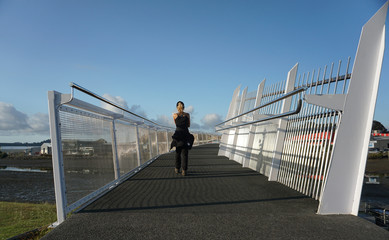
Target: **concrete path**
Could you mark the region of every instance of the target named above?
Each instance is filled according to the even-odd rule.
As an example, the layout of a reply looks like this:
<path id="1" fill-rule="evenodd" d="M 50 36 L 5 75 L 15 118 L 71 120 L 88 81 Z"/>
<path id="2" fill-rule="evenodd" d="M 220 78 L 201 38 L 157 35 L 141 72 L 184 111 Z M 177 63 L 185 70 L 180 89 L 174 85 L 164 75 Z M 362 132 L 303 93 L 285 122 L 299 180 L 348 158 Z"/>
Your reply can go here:
<path id="1" fill-rule="evenodd" d="M 268 182 L 267 178 L 224 157 L 217 157 L 218 145 L 212 144 L 193 148 L 189 154 L 189 175 L 184 177 L 174 173 L 174 154 L 163 155 L 142 171 L 88 206 L 78 213 L 74 214 L 44 237 L 44 239 L 230 239 L 364 239 L 389 239 L 389 232 L 361 218 L 353 216 L 321 216 L 316 214 L 318 202 L 276 182 Z"/>

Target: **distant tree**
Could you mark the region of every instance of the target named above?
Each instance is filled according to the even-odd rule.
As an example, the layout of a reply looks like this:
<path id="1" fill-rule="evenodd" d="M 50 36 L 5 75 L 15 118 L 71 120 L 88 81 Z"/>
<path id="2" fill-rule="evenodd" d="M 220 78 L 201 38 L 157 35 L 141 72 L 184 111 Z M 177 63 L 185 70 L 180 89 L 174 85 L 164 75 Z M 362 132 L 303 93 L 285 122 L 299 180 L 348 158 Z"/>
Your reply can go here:
<path id="1" fill-rule="evenodd" d="M 379 121 L 373 120 L 372 129 L 372 131 L 377 130 L 384 132 L 387 132 L 387 130 Z"/>

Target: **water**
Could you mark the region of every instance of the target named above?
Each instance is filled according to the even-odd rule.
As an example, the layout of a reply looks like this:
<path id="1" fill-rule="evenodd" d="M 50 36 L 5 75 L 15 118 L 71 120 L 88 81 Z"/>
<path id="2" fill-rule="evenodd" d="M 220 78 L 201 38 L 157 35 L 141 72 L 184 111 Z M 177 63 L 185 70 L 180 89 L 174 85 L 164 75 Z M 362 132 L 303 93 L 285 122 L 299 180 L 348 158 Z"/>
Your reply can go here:
<path id="1" fill-rule="evenodd" d="M 25 150 L 33 148 L 37 148 L 41 146 L 0 146 L 0 150 L 4 150 L 2 151 L 9 150 Z"/>
<path id="2" fill-rule="evenodd" d="M 0 171 L 8 171 L 25 172 L 33 172 L 42 173 L 46 173 L 49 171 L 47 170 L 36 169 L 26 168 L 10 167 L 6 167 L 4 168 L 0 168 Z"/>

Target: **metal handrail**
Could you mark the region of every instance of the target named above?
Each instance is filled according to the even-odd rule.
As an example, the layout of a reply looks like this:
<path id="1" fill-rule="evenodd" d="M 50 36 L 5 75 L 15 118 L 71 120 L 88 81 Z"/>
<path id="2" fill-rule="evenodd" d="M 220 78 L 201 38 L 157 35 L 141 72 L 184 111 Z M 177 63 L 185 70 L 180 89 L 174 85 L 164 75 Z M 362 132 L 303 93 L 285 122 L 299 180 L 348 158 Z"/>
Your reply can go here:
<path id="1" fill-rule="evenodd" d="M 272 116 L 249 122 L 248 122 L 241 124 L 231 126 L 215 130 L 216 132 L 239 127 L 256 123 L 275 119 L 285 117 L 290 115 L 297 114 L 300 112 L 302 105 L 302 101 L 300 98 L 298 101 L 298 106 L 297 104 L 296 110 L 287 112 L 285 113 Z"/>
<path id="2" fill-rule="evenodd" d="M 274 103 L 301 92 L 305 91 L 308 88 L 306 87 L 301 87 L 286 94 L 271 101 L 255 108 L 239 115 L 238 115 L 216 125 L 214 126 L 216 127 L 221 125 L 225 123 L 240 117 L 252 112 L 260 109 L 270 105 Z"/>
<path id="3" fill-rule="evenodd" d="M 117 108 L 121 110 L 137 117 L 153 124 L 164 128 L 174 129 L 171 127 L 162 125 L 148 119 L 132 112 L 110 101 L 105 98 L 100 96 L 81 86 L 73 82 L 71 82 L 70 85 L 70 87 L 78 90 L 86 94 L 96 98 L 104 102 Z"/>

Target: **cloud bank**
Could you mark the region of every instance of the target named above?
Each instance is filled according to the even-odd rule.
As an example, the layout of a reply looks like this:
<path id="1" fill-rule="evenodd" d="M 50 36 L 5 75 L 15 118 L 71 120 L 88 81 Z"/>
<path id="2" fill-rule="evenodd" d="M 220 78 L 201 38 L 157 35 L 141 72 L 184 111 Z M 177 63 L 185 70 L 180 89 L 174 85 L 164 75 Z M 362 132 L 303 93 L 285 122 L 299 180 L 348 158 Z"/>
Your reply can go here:
<path id="1" fill-rule="evenodd" d="M 11 104 L 3 102 L 0 102 L 0 133 L 5 136 L 26 134 L 31 135 L 37 134 L 38 135 L 47 135 L 49 138 L 49 119 L 48 114 L 41 113 L 37 113 L 32 115 L 28 115 L 18 110 Z"/>
<path id="2" fill-rule="evenodd" d="M 142 109 L 140 105 L 132 105 L 129 109 L 128 104 L 122 97 L 118 96 L 113 96 L 109 94 L 104 94 L 103 97 L 108 100 L 114 103 L 127 110 L 143 117 L 147 118 L 147 116 L 146 112 Z M 121 113 L 123 111 L 109 104 L 103 102 L 101 105 L 101 107 L 114 112 Z"/>
<path id="3" fill-rule="evenodd" d="M 215 125 L 223 121 L 222 116 L 218 115 L 219 114 L 211 113 L 213 114 L 208 114 L 204 116 L 201 120 L 202 124 L 202 128 L 206 130 L 209 130 L 214 129 Z"/>
<path id="4" fill-rule="evenodd" d="M 49 126 L 49 119 L 48 114 L 43 113 L 39 113 L 28 115 L 18 110 L 11 104 L 3 102 L 0 102 L 0 141 L 4 141 L 4 139 L 16 139 L 10 141 L 21 142 L 28 141 L 25 139 L 32 139 L 31 137 L 37 141 L 41 141 L 50 137 Z M 218 123 L 224 121 L 220 115 L 213 113 L 206 115 L 200 120 L 201 124 L 196 123 L 196 113 L 193 106 L 188 106 L 185 111 L 191 114 L 191 130 L 204 131 L 208 131 L 213 132 L 214 126 Z M 103 96 L 109 100 L 114 102 L 124 108 L 141 116 L 147 117 L 146 113 L 140 105 L 133 105 L 129 108 L 126 101 L 120 97 L 116 97 L 106 94 Z M 175 126 L 172 115 L 160 115 L 155 119 L 151 120 L 164 126 L 175 128 Z M 122 112 L 111 105 L 103 103 L 103 107 L 109 110 L 118 112 Z"/>
<path id="5" fill-rule="evenodd" d="M 189 106 L 185 108 L 185 112 L 189 113 L 191 117 L 191 125 L 190 129 L 200 131 L 204 131 L 213 132 L 215 128 L 215 125 L 223 121 L 223 117 L 215 113 L 207 114 L 200 120 L 201 124 L 196 123 L 196 116 L 197 114 L 193 106 Z M 174 121 L 172 116 L 162 115 L 161 115 L 155 120 L 154 121 L 162 125 L 171 127 L 175 127 Z"/>

